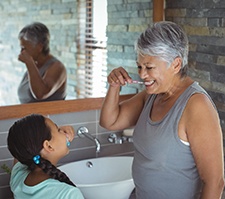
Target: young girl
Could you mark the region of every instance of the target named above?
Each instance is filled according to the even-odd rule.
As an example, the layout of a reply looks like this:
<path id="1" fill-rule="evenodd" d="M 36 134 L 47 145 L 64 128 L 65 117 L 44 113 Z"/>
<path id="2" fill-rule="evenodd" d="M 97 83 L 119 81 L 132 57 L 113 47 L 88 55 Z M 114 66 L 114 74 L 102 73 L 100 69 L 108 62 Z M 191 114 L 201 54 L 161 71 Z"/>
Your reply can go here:
<path id="1" fill-rule="evenodd" d="M 42 198 L 55 199 L 85 199 L 80 191 L 70 180 L 67 176 L 56 167 L 58 161 L 63 157 L 69 153 L 68 147 L 74 136 L 74 131 L 72 127 L 68 126 L 59 127 L 50 120 L 50 119 L 38 114 L 32 114 L 21 119 L 15 122 L 9 130 L 8 139 L 8 148 L 15 159 L 15 163 L 12 170 L 10 182 L 10 186 L 15 199 L 38 199 Z"/>

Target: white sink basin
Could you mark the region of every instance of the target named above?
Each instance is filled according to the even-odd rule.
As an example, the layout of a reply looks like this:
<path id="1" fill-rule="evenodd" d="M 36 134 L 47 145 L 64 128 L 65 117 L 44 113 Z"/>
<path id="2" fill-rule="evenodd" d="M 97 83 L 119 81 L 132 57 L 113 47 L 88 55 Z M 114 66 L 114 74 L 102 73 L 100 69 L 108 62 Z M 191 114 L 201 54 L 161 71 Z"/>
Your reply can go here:
<path id="1" fill-rule="evenodd" d="M 58 167 L 59 169 L 67 174 L 70 179 L 81 191 L 86 199 L 128 199 L 131 193 L 134 188 L 134 185 L 131 172 L 131 168 L 133 159 L 133 157 L 125 156 L 118 156 L 116 157 L 106 157 L 83 160 L 66 164 Z"/>

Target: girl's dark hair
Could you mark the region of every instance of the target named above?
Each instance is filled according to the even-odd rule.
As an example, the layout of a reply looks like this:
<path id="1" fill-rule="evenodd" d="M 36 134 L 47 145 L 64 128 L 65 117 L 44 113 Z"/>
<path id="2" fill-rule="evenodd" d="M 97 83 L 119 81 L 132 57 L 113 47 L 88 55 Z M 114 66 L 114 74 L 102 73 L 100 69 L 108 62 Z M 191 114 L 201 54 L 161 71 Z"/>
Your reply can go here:
<path id="1" fill-rule="evenodd" d="M 18 120 L 10 127 L 8 136 L 7 140 L 9 152 L 20 162 L 25 165 L 27 165 L 29 170 L 32 171 L 38 166 L 47 174 L 52 178 L 66 183 L 70 185 L 75 186 L 70 180 L 65 173 L 62 172 L 49 161 L 41 157 L 40 162 L 37 166 L 33 160 L 33 156 L 39 155 L 43 147 L 43 141 L 52 139 L 50 128 L 46 124 L 44 116 L 37 114 L 32 114 Z"/>
<path id="2" fill-rule="evenodd" d="M 19 34 L 18 37 L 20 40 L 23 39 L 29 41 L 35 45 L 39 43 L 40 43 L 43 45 L 43 49 L 42 51 L 44 55 L 45 55 L 49 54 L 50 50 L 49 46 L 50 34 L 48 28 L 43 24 L 39 22 L 35 22 L 33 23 L 28 25 L 23 28 L 22 29 Z"/>

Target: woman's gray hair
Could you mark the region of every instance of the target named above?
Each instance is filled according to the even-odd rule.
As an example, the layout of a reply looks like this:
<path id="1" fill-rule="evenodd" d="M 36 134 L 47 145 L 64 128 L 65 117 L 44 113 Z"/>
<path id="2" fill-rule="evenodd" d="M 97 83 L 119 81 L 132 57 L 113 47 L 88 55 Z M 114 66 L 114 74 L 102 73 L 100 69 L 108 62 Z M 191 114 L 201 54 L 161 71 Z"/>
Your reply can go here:
<path id="1" fill-rule="evenodd" d="M 39 43 L 40 43 L 43 45 L 43 49 L 42 51 L 46 56 L 50 51 L 49 46 L 50 34 L 48 28 L 43 24 L 39 22 L 35 22 L 33 23 L 28 25 L 23 28 L 20 32 L 18 36 L 18 37 L 20 40 L 23 39 L 29 41 L 35 45 Z"/>
<path id="2" fill-rule="evenodd" d="M 186 73 L 186 66 L 188 62 L 188 39 L 186 34 L 182 28 L 175 23 L 167 21 L 160 21 L 162 22 L 157 22 L 152 25 L 152 27 L 147 28 L 140 36 L 137 41 L 135 45 L 135 49 L 137 53 L 137 54 L 153 56 L 159 57 L 161 59 L 171 64 L 173 60 L 177 57 L 180 57 L 182 60 L 181 70 L 181 74 Z"/>

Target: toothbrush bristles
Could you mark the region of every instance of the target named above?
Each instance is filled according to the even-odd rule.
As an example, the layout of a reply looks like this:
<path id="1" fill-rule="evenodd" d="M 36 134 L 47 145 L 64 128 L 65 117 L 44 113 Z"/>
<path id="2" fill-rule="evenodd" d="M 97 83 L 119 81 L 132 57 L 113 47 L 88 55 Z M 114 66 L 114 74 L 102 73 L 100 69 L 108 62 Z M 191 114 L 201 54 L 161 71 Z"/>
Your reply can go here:
<path id="1" fill-rule="evenodd" d="M 133 81 L 128 83 L 127 81 L 124 83 L 129 84 L 145 84 L 147 82 L 143 82 L 136 80 L 131 80 Z"/>

